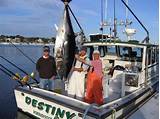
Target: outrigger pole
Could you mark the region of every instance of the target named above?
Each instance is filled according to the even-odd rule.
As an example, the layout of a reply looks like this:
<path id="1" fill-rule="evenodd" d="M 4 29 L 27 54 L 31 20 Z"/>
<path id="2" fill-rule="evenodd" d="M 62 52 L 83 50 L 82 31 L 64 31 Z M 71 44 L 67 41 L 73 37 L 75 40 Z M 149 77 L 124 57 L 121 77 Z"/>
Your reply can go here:
<path id="1" fill-rule="evenodd" d="M 19 48 L 13 43 L 10 41 L 9 41 L 16 49 L 20 51 L 23 55 L 24 56 L 29 60 L 35 65 L 36 63 L 27 55 Z"/>
<path id="2" fill-rule="evenodd" d="M 12 78 L 12 76 L 15 76 L 17 79 L 20 79 L 20 80 L 17 80 L 21 84 L 21 86 L 24 86 L 24 84 L 20 81 L 22 79 L 19 77 L 14 73 L 1 64 L 0 65 L 2 68 L 0 68 L 1 71 L 3 71 L 3 72 Z M 25 83 L 26 85 L 29 86 L 30 91 L 31 90 L 31 86 L 27 82 Z M 2 68 L 4 68 L 2 69 Z M 4 70 L 4 69 L 6 69 Z M 5 71 L 5 70 L 7 70 Z"/>
<path id="3" fill-rule="evenodd" d="M 26 75 L 30 75 L 28 73 L 13 63 L 7 59 L 2 56 L 0 56 L 0 58 L 4 59 L 6 61 L 11 64 L 11 65 L 15 67 L 25 74 Z M 35 81 L 36 81 L 37 84 L 40 83 L 36 80 L 38 79 L 36 79 L 32 77 L 31 78 Z"/>
<path id="4" fill-rule="evenodd" d="M 122 2 L 131 13 L 139 23 L 143 28 L 146 32 L 147 33 L 147 37 L 142 41 L 143 44 L 146 40 L 146 43 L 149 43 L 149 38 L 150 40 L 149 35 L 149 31 L 147 29 L 139 19 L 134 13 L 131 9 L 126 3 L 124 0 L 121 0 Z"/>

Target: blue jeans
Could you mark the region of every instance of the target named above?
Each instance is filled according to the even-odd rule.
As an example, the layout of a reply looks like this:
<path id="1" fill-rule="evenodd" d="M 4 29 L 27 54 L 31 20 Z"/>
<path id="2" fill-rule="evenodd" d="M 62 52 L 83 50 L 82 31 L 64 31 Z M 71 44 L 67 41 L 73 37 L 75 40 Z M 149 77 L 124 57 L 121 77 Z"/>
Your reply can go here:
<path id="1" fill-rule="evenodd" d="M 40 78 L 40 83 L 39 84 L 40 88 L 48 90 L 54 90 L 55 79 L 46 79 Z"/>

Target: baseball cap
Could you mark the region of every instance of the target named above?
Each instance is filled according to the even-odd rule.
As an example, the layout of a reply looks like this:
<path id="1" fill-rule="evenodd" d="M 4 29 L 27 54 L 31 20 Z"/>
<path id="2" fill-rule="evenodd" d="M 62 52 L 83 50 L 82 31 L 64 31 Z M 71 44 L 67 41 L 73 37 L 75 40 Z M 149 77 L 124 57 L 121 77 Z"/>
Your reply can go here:
<path id="1" fill-rule="evenodd" d="M 48 46 L 44 46 L 43 49 L 43 51 L 47 51 L 50 52 L 50 47 Z"/>

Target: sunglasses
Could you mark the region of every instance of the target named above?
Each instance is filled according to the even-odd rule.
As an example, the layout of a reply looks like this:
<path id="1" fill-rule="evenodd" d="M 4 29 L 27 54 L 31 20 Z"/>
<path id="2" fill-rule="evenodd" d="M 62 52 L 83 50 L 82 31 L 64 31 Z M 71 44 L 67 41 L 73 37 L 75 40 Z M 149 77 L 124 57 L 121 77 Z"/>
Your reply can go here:
<path id="1" fill-rule="evenodd" d="M 51 52 L 48 50 L 44 50 L 44 52 Z"/>

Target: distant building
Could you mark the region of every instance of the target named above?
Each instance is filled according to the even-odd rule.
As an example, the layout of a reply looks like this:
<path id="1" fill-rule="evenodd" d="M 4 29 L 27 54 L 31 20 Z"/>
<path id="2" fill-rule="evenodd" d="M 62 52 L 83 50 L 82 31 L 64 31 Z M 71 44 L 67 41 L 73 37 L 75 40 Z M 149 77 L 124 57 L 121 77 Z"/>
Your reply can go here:
<path id="1" fill-rule="evenodd" d="M 43 41 L 40 37 L 37 41 L 39 42 L 37 43 L 43 43 Z"/>
<path id="2" fill-rule="evenodd" d="M 21 43 L 45 43 L 43 44 L 48 43 L 54 43 L 55 42 L 55 38 L 54 37 L 52 38 L 44 38 L 40 37 L 42 38 L 38 37 L 25 37 L 18 35 L 14 36 L 10 36 L 0 35 L 0 42 L 6 42 Z"/>
<path id="3" fill-rule="evenodd" d="M 11 42 L 12 39 L 10 38 L 6 38 L 5 42 L 6 41 L 7 42 Z"/>

